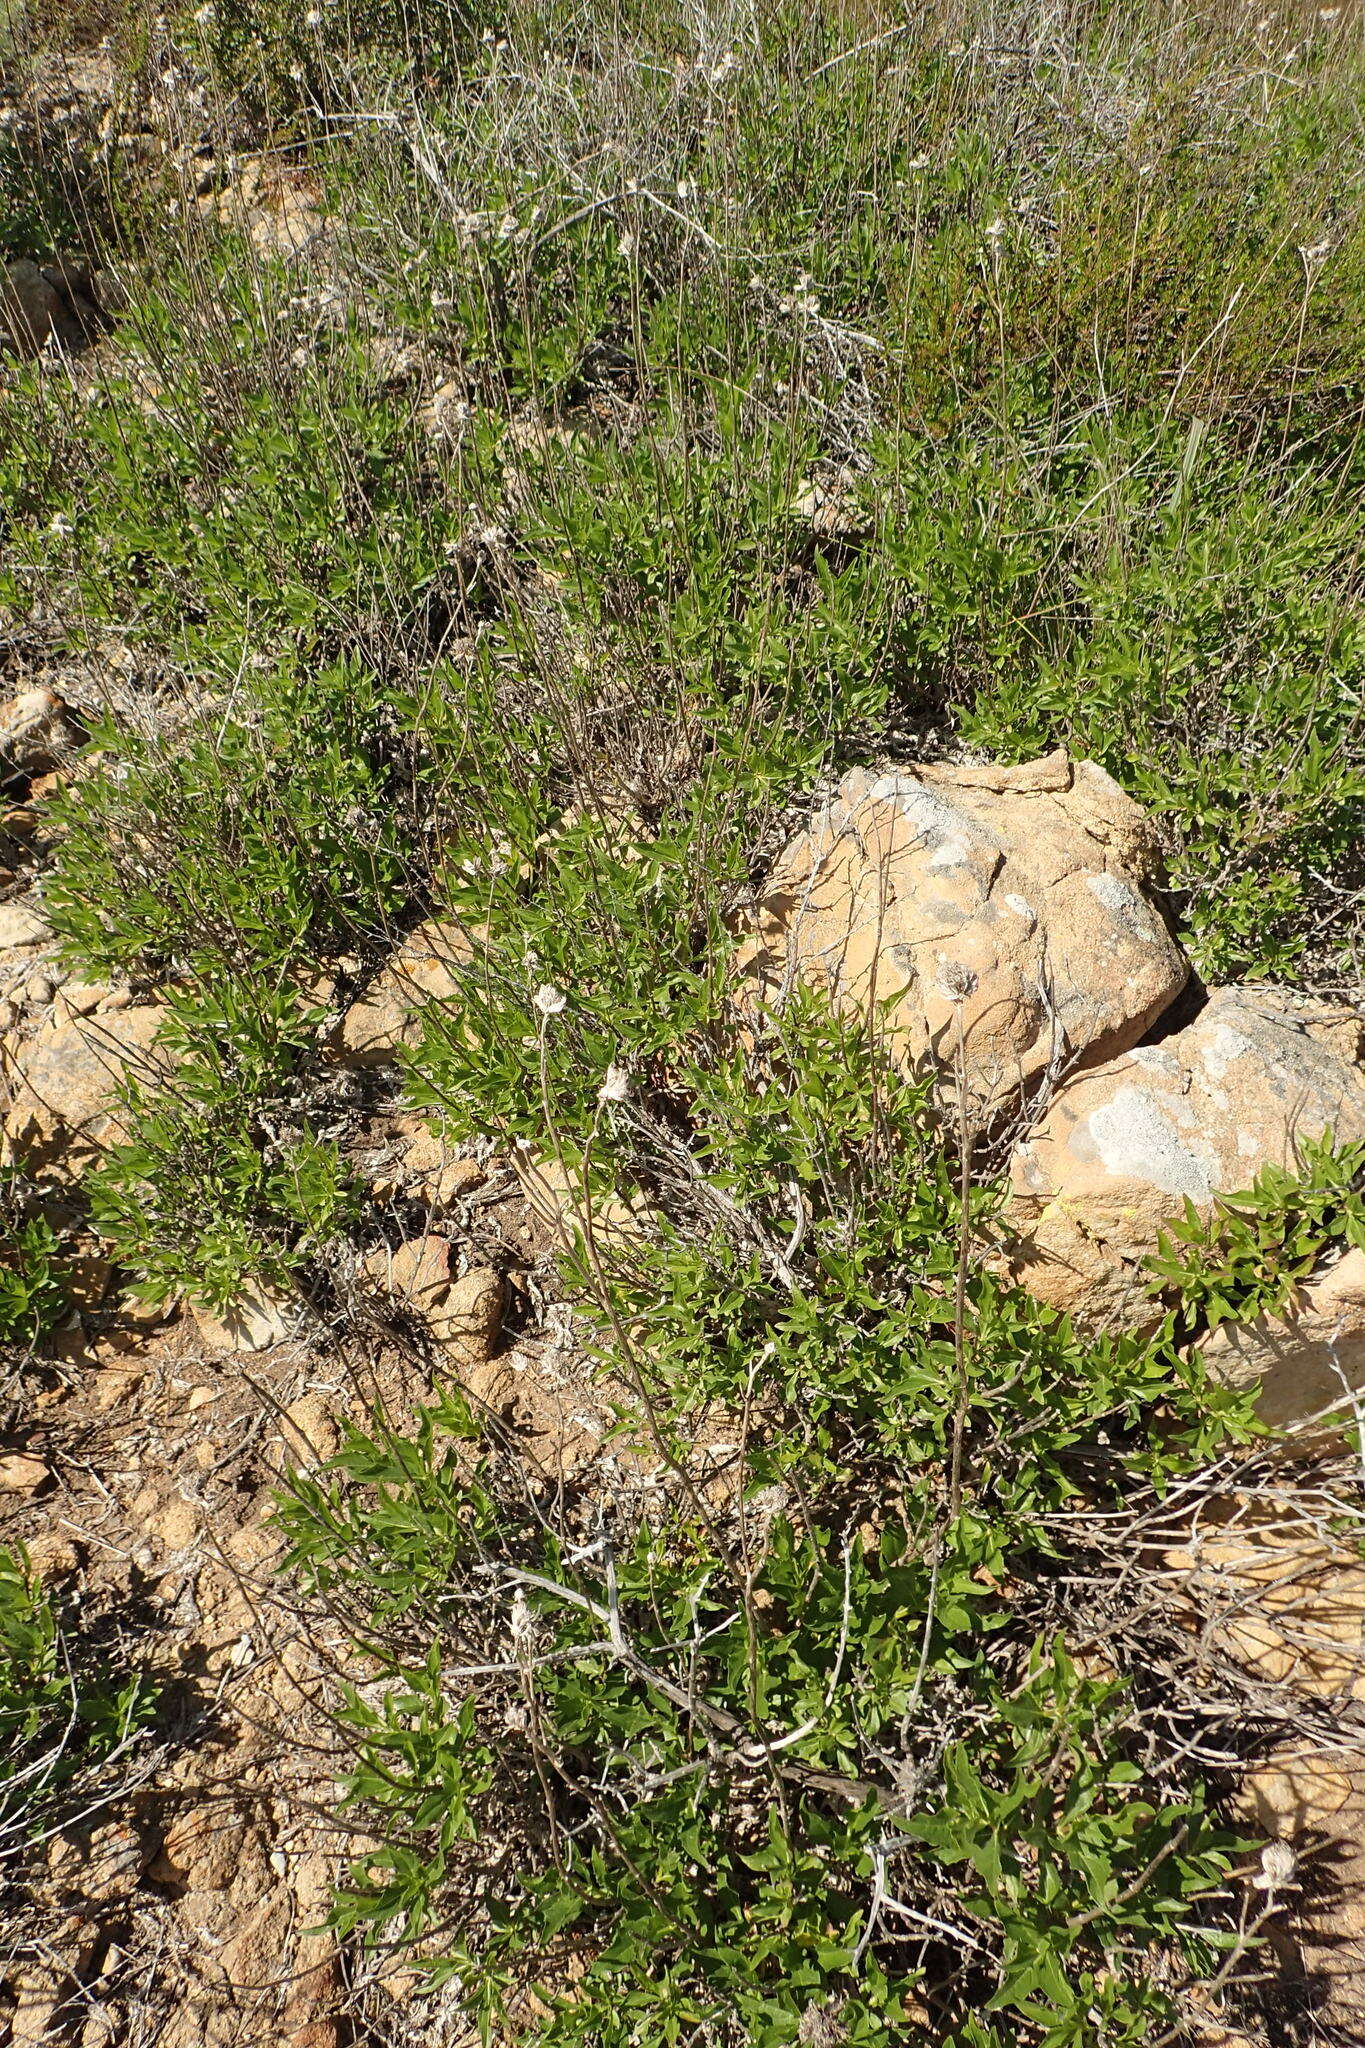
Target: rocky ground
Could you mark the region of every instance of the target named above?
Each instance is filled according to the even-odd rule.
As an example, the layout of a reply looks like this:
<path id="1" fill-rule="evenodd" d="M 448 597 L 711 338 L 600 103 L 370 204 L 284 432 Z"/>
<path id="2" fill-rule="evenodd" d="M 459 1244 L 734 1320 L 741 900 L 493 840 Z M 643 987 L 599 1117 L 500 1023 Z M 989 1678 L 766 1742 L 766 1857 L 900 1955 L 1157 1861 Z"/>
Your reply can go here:
<path id="1" fill-rule="evenodd" d="M 347 1761 L 329 1714 L 330 1687 L 353 1659 L 342 1620 L 292 1590 L 271 1510 L 283 1483 L 336 1455 L 347 1424 L 381 1415 L 400 1431 L 443 1376 L 454 1378 L 515 1446 L 535 1487 L 605 1492 L 623 1481 L 610 1426 L 623 1395 L 587 1359 L 555 1262 L 582 1211 L 578 1189 L 553 1157 L 493 1140 L 455 1151 L 403 1100 L 398 1056 L 469 953 L 469 934 L 441 918 L 410 932 L 357 995 L 333 983 L 325 1062 L 348 1158 L 364 1182 L 370 1231 L 315 1299 L 258 1291 L 221 1310 L 140 1306 L 87 1215 L 80 1178 L 124 1133 L 121 1082 L 174 1085 L 163 1047 L 166 987 L 86 981 L 62 960 L 44 912 L 43 880 L 55 845 L 46 806 L 73 776 L 100 772 L 86 741 L 97 711 L 157 699 L 119 646 L 103 647 L 100 686 L 32 622 L 0 648 L 0 1117 L 26 1209 L 56 1229 L 73 1313 L 1 1386 L 0 1542 L 22 1541 L 44 1581 L 121 1664 L 136 1664 L 160 1689 L 156 1738 L 91 1787 L 15 1885 L 2 2037 L 9 2041 L 323 2048 L 471 2039 L 453 1999 L 430 2003 L 401 1959 L 368 1957 L 319 1928 L 356 1838 L 337 1809 Z M 803 976 L 855 1017 L 879 1016 L 894 1058 L 940 1071 L 949 1112 L 1007 1161 L 1011 1191 L 990 1256 L 1036 1297 L 1101 1330 L 1154 1316 L 1143 1263 L 1184 1201 L 1203 1213 L 1266 1166 L 1292 1166 L 1303 1138 L 1365 1139 L 1365 1009 L 1276 986 L 1202 987 L 1172 931 L 1154 822 L 1099 768 L 1059 750 L 1021 766 L 962 761 L 853 770 L 770 866 L 738 958 L 737 996 L 755 1030 Z M 1362 2039 L 1365 2023 L 1365 1582 L 1355 1553 L 1334 1536 L 1334 1486 L 1359 1478 L 1338 1430 L 1312 1489 L 1282 1490 L 1272 1468 L 1230 1469 L 1193 1519 L 1176 1511 L 1148 1539 L 1216 1687 L 1235 1670 L 1284 1734 L 1245 1781 L 1238 1808 L 1272 1841 L 1267 1869 L 1291 1904 L 1275 1921 L 1281 2019 L 1258 2042 Z M 261 253 L 317 256 L 328 227 L 306 174 L 189 140 L 156 94 L 130 107 L 97 54 L 48 70 L 8 113 L 173 166 L 184 206 L 241 226 Z M 1308 1277 L 1284 1311 L 1216 1331 L 1202 1357 L 1227 1385 L 1257 1388 L 1262 1415 L 1303 1449 L 1327 1412 L 1365 1391 L 1365 1250 L 1353 1247 Z M 121 283 L 76 259 L 12 263 L 0 285 L 0 345 L 92 377 L 117 336 Z M 439 364 L 377 334 L 376 370 L 411 382 L 429 430 L 439 433 L 448 391 Z M 596 1217 L 599 1231 L 629 1234 L 641 1217 L 622 1207 Z M 827 494 L 810 513 L 838 532 Z"/>

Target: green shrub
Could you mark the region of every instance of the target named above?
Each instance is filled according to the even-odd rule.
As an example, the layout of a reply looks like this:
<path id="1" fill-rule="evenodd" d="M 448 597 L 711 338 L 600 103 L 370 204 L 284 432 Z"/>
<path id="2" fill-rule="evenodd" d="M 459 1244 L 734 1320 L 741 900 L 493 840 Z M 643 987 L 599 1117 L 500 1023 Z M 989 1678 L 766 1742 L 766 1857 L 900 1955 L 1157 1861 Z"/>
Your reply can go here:
<path id="1" fill-rule="evenodd" d="M 1245 1192 L 1220 1195 L 1205 1216 L 1187 1198 L 1183 1216 L 1160 1235 L 1157 1253 L 1147 1261 L 1155 1289 L 1178 1294 L 1182 1319 L 1190 1329 L 1216 1330 L 1223 1322 L 1250 1322 L 1262 1314 L 1281 1310 L 1330 1248 L 1365 1247 L 1365 1143 L 1336 1146 L 1329 1131 L 1320 1138 L 1301 1141 L 1295 1170 L 1268 1164 Z"/>
<path id="2" fill-rule="evenodd" d="M 0 1344 L 29 1348 L 60 1323 L 68 1309 L 68 1294 L 62 1279 L 58 1235 L 46 1219 L 11 1213 L 15 1205 L 4 1176 L 0 1176 Z"/>
<path id="3" fill-rule="evenodd" d="M 129 1139 L 113 1147 L 84 1183 L 93 1222 L 120 1261 L 137 1273 L 136 1292 L 158 1302 L 181 1290 L 216 1309 L 224 1309 L 250 1280 L 284 1287 L 303 1263 L 339 1239 L 354 1212 L 356 1197 L 351 1175 L 333 1142 L 318 1139 L 308 1128 L 307 1088 L 298 1071 L 313 1047 L 320 1012 L 304 1009 L 288 994 L 224 982 L 220 999 L 174 999 L 160 1044 L 175 1060 L 173 1080 L 158 1090 L 124 1082 Z"/>
<path id="4" fill-rule="evenodd" d="M 596 1142 L 627 1151 L 665 1213 L 619 1249 L 579 1243 L 578 1292 L 597 1320 L 603 1361 L 637 1391 L 618 1438 L 663 1454 L 663 1491 L 580 1529 L 572 1500 L 548 1516 L 454 1389 L 424 1413 L 414 1438 L 354 1430 L 327 1475 L 296 1479 L 279 1512 L 304 1579 L 350 1613 L 368 1682 L 342 1692 L 359 1759 L 348 1796 L 383 1847 L 357 1861 L 333 1916 L 339 1928 L 444 1930 L 435 1955 L 495 2028 L 529 1982 L 552 2009 L 537 2039 L 662 2043 L 702 2027 L 724 2040 L 790 2042 L 826 2006 L 853 2040 L 1070 2043 L 1139 2041 L 1170 2008 L 1159 1978 L 1177 1953 L 1203 1972 L 1229 1936 L 1199 1902 L 1219 1888 L 1234 1844 L 1207 1820 L 1198 1777 L 1177 1768 L 1144 1775 L 1132 1731 L 1146 1727 L 1142 1671 L 1083 1676 L 1046 1588 L 1066 1567 L 1061 1505 L 1119 1503 L 1144 1482 L 1161 1487 L 1252 1427 L 1244 1400 L 1204 1386 L 1170 1340 L 1084 1343 L 1057 1316 L 1003 1290 L 969 1251 L 998 1192 L 983 1185 L 964 1208 L 927 1090 L 876 1066 L 861 1035 L 797 997 L 768 1053 L 683 1068 L 674 1087 L 690 1103 L 687 1146 L 649 1114 L 654 1091 L 602 1105 Z M 702 1416 L 738 1459 L 721 1494 L 696 1450 Z M 479 1932 L 444 1928 L 448 1901 L 480 1896 Z M 526 1835 L 514 1787 L 539 1781 L 544 1816 Z M 933 1971 L 918 1963 L 926 1925 L 948 1944 Z M 585 1971 L 564 1991 L 566 1942 Z"/>
<path id="5" fill-rule="evenodd" d="M 24 1548 L 0 1548 L 0 1838 L 27 1837 L 51 1822 L 54 1798 L 84 1771 L 115 1760 L 152 1716 L 155 1700 L 153 1689 L 143 1677 L 133 1675 L 118 1685 L 90 1675 L 72 1656 L 52 1604 L 32 1570 Z"/>

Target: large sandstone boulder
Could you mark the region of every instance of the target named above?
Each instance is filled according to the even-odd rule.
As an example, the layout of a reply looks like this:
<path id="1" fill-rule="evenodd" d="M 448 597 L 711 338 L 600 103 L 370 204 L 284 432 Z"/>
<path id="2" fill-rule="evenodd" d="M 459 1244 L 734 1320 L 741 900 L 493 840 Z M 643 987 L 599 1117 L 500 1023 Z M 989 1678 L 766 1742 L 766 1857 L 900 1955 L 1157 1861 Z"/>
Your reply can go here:
<path id="1" fill-rule="evenodd" d="M 1275 1428 L 1323 1415 L 1333 1407 L 1353 1408 L 1352 1397 L 1365 1387 L 1365 1251 L 1353 1248 L 1309 1280 L 1279 1314 L 1263 1316 L 1248 1324 L 1222 1324 L 1200 1348 L 1204 1367 L 1220 1382 L 1241 1388 L 1260 1387 L 1256 1407 L 1263 1421 Z"/>
<path id="2" fill-rule="evenodd" d="M 1011 1255 L 1015 1277 L 1031 1293 L 1090 1327 L 1154 1321 L 1143 1268 L 1165 1223 L 1189 1201 L 1208 1215 L 1216 1195 L 1245 1189 L 1267 1163 L 1293 1168 L 1299 1142 L 1330 1128 L 1342 1143 L 1365 1137 L 1365 1070 L 1343 1054 L 1335 1020 L 1323 1021 L 1273 988 L 1232 988 L 1215 991 L 1194 1022 L 1155 1045 L 1140 1046 L 1063 1084 L 1034 1133 L 1016 1149 L 1006 1221 L 1019 1240 Z"/>
<path id="3" fill-rule="evenodd" d="M 777 862 L 740 964 L 762 1008 L 775 1007 L 798 973 L 826 988 L 844 1013 L 865 1018 L 876 1008 L 889 1051 L 906 1069 L 955 1067 L 960 1019 L 969 1089 L 981 1105 L 993 1108 L 1058 1064 L 1106 1059 L 1132 1045 L 1184 987 L 1188 965 L 1145 890 L 1160 868 L 1151 821 L 1101 768 L 1060 752 L 1018 767 L 925 766 L 882 773 L 856 769 Z"/>
<path id="4" fill-rule="evenodd" d="M 126 1135 L 119 1114 L 118 1090 L 126 1074 L 148 1082 L 165 1075 L 166 1059 L 154 1049 L 165 1011 L 160 1004 L 143 1004 L 52 1023 L 30 1038 L 0 1042 L 0 1076 L 8 1086 L 9 1100 L 3 1127 L 6 1153 L 32 1170 L 53 1170 L 73 1176 Z"/>

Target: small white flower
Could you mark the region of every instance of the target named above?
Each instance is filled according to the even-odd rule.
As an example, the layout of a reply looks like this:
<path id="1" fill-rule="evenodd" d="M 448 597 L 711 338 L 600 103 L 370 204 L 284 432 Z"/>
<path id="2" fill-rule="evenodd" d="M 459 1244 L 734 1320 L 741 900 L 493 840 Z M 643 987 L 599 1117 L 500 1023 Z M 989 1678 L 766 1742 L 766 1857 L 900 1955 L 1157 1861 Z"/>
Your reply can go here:
<path id="1" fill-rule="evenodd" d="M 63 538 L 71 536 L 75 531 L 74 522 L 66 515 L 59 512 L 50 521 L 49 530 L 55 535 Z"/>
<path id="2" fill-rule="evenodd" d="M 1331 252 L 1331 241 L 1329 236 L 1312 245 L 1299 245 L 1298 252 L 1307 269 L 1311 271 L 1320 266 Z"/>
<path id="3" fill-rule="evenodd" d="M 1006 224 L 1002 216 L 997 216 L 984 230 L 985 238 L 997 243 L 1004 235 L 1006 228 Z"/>
<path id="4" fill-rule="evenodd" d="M 565 993 L 552 984 L 544 983 L 538 989 L 534 997 L 534 1006 L 543 1016 L 548 1017 L 560 1014 L 565 1010 L 568 1000 Z"/>
<path id="5" fill-rule="evenodd" d="M 306 28 L 315 29 L 322 27 L 323 17 L 321 9 L 317 7 L 311 7 L 304 16 L 304 24 Z"/>
<path id="6" fill-rule="evenodd" d="M 626 1070 L 612 1063 L 608 1068 L 597 1098 L 600 1104 L 616 1103 L 621 1104 L 628 1102 L 632 1095 L 631 1081 Z"/>
<path id="7" fill-rule="evenodd" d="M 619 250 L 622 257 L 629 261 L 634 255 L 636 244 L 634 234 L 626 233 L 620 237 Z"/>
<path id="8" fill-rule="evenodd" d="M 733 50 L 726 50 L 708 74 L 711 85 L 721 85 L 738 68 L 739 60 L 737 53 Z"/>
<path id="9" fill-rule="evenodd" d="M 928 154 L 920 154 L 909 160 L 906 169 L 912 172 L 918 172 L 929 167 L 932 160 Z"/>
<path id="10" fill-rule="evenodd" d="M 685 202 L 696 199 L 698 189 L 695 180 L 684 178 L 677 181 L 676 192 L 679 199 Z"/>
<path id="11" fill-rule="evenodd" d="M 217 11 L 211 0 L 207 4 L 200 6 L 193 15 L 194 22 L 202 28 L 212 27 L 217 18 Z"/>

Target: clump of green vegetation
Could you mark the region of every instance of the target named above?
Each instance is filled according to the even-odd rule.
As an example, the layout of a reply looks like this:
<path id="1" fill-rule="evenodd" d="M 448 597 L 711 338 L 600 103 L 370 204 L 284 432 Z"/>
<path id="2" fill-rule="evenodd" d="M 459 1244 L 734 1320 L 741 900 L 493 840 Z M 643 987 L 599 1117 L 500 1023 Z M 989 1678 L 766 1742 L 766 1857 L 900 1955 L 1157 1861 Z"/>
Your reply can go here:
<path id="1" fill-rule="evenodd" d="M 83 1773 L 116 1760 L 148 1722 L 156 1706 L 154 1689 L 138 1674 L 114 1685 L 72 1670 L 59 1620 L 22 1547 L 0 1547 L 0 1841 L 10 1846 L 52 1822 L 55 1798 Z"/>
<path id="2" fill-rule="evenodd" d="M 347 1796 L 385 1846 L 357 1861 L 335 1911 L 339 1928 L 449 1930 L 440 1961 L 496 2031 L 530 1982 L 551 2008 L 546 2041 L 663 2043 L 700 2028 L 722 2041 L 795 2042 L 825 2012 L 855 2041 L 1135 2043 L 1172 2014 L 1181 1971 L 1207 1975 L 1234 1938 L 1219 1901 L 1238 1846 L 1149 1724 L 1141 1671 L 1089 1674 L 1047 1596 L 1068 1544 L 1056 1511 L 1073 1501 L 1114 1509 L 1143 1484 L 1167 1485 L 1250 1426 L 1243 1401 L 1206 1387 L 1168 1341 L 1090 1343 L 971 1263 L 958 1293 L 959 1258 L 995 1199 L 988 1185 L 962 1199 L 925 1086 L 879 1069 L 858 1032 L 797 1001 L 777 1047 L 692 1071 L 693 1140 L 685 1155 L 625 1104 L 605 1108 L 601 1141 L 630 1127 L 668 1207 L 628 1251 L 578 1253 L 604 1359 L 638 1391 L 620 1440 L 664 1477 L 666 1507 L 626 1484 L 586 1527 L 573 1507 L 550 1521 L 455 1389 L 425 1413 L 415 1441 L 355 1431 L 327 1476 L 296 1480 L 279 1514 L 306 1580 L 349 1613 L 370 1681 L 343 1698 L 360 1757 Z M 451 1902 L 481 1898 L 475 1927 L 447 1929 Z M 517 1788 L 540 1783 L 535 1814 L 516 1818 Z M 716 1440 L 717 1464 L 696 1452 L 701 1417 Z M 566 1954 L 584 1965 L 564 1989 Z"/>
<path id="3" fill-rule="evenodd" d="M 1309 1278 L 1329 1248 L 1365 1247 L 1365 1143 L 1337 1146 L 1328 1132 L 1322 1138 L 1302 1140 L 1296 1171 L 1272 1165 L 1263 1168 L 1247 1191 L 1219 1196 L 1210 1214 L 1202 1215 L 1187 1198 L 1183 1216 L 1160 1235 L 1158 1253 L 1148 1260 L 1155 1286 L 1178 1291 L 1182 1314 L 1190 1326 L 1215 1330 L 1222 1322 L 1244 1322 L 1283 1308 L 1301 1282 Z"/>
<path id="4" fill-rule="evenodd" d="M 68 1295 L 61 1276 L 60 1241 L 50 1222 L 40 1216 L 24 1216 L 16 1194 L 17 1173 L 11 1168 L 0 1174 L 0 1346 L 30 1348 L 60 1322 L 67 1311 Z"/>

